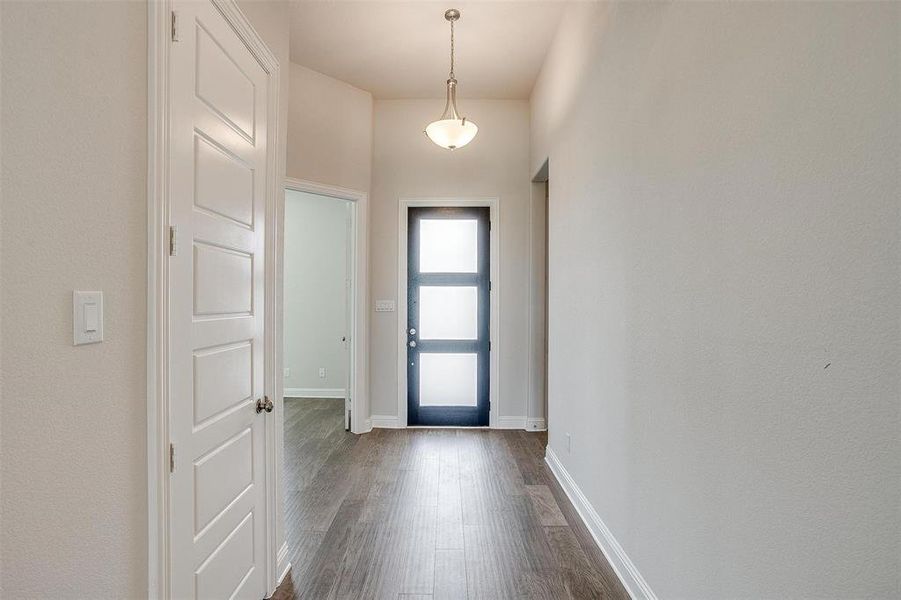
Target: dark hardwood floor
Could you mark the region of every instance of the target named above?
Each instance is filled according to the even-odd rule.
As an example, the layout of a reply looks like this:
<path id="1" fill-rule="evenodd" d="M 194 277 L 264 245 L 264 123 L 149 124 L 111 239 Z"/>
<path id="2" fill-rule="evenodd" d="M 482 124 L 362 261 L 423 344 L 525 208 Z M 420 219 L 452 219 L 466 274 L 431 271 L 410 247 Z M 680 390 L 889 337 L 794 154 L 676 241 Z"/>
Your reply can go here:
<path id="1" fill-rule="evenodd" d="M 579 598 L 625 599 L 629 597 L 543 461 L 546 434 L 518 431 L 443 429 L 378 430 L 359 436 L 343 431 L 343 402 L 332 399 L 288 399 L 285 403 L 285 475 L 286 529 L 292 571 L 272 599 L 462 599 Z"/>

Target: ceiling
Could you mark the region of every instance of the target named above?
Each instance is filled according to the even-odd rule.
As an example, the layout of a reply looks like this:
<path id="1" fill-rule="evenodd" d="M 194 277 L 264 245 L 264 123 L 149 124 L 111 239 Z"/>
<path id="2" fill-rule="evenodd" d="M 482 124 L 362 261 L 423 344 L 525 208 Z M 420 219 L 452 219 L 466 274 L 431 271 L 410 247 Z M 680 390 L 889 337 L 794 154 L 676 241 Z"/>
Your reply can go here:
<path id="1" fill-rule="evenodd" d="M 300 1 L 291 3 L 291 61 L 368 91 L 378 98 L 442 98 L 449 67 L 449 25 L 443 16 L 446 9 L 457 8 L 463 14 L 455 26 L 457 91 L 461 97 L 499 99 L 528 98 L 558 24 L 564 6 L 562 1 L 501 0 L 472 2 L 443 1 Z"/>

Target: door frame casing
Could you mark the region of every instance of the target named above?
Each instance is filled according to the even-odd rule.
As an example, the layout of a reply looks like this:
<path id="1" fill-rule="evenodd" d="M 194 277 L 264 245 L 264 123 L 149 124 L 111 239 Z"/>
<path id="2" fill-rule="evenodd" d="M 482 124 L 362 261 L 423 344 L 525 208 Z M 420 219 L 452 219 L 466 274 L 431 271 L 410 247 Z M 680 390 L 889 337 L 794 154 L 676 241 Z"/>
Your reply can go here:
<path id="1" fill-rule="evenodd" d="M 170 141 L 170 50 L 171 40 L 173 5 L 170 0 L 150 0 L 147 4 L 148 101 L 147 108 L 147 376 L 148 598 L 169 600 L 171 596 L 169 583 L 171 552 L 169 529 L 170 510 L 169 431 L 169 247 L 170 205 L 169 181 Z M 267 74 L 267 136 L 265 220 L 264 333 L 264 394 L 272 395 L 279 380 L 274 351 L 277 343 L 275 292 L 278 261 L 278 216 L 277 191 L 282 184 L 278 172 L 280 63 L 233 0 L 208 0 L 219 12 Z M 277 572 L 278 557 L 287 554 L 287 547 L 277 548 L 277 525 L 281 510 L 277 490 L 275 417 L 265 419 L 265 515 L 266 543 L 264 579 L 268 590 L 274 591 L 282 574 Z"/>
<path id="2" fill-rule="evenodd" d="M 397 335 L 398 427 L 408 427 L 408 385 L 406 355 L 408 310 L 407 302 L 408 286 L 408 207 L 488 207 L 490 228 L 489 243 L 490 278 L 489 303 L 489 331 L 490 341 L 489 364 L 489 428 L 495 428 L 499 409 L 500 386 L 499 375 L 499 350 L 501 346 L 499 316 L 501 286 L 500 271 L 500 203 L 498 197 L 476 198 L 459 197 L 445 198 L 400 198 L 398 202 L 398 256 Z"/>

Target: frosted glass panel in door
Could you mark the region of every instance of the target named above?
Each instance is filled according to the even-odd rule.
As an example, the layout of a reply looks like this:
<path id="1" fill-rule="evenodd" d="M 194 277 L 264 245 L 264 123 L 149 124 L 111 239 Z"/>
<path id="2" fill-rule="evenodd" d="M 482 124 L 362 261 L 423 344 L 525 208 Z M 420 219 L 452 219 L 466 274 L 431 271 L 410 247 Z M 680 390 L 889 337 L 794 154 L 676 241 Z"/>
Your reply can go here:
<path id="1" fill-rule="evenodd" d="M 472 340 L 478 337 L 477 325 L 478 309 L 478 288 L 474 286 L 420 286 L 419 311 L 420 339 L 457 340 Z"/>
<path id="2" fill-rule="evenodd" d="M 478 271 L 478 221 L 474 219 L 422 219 L 420 223 L 420 273 L 474 273 Z"/>
<path id="3" fill-rule="evenodd" d="M 419 406 L 477 406 L 477 354 L 420 353 L 419 392 Z"/>

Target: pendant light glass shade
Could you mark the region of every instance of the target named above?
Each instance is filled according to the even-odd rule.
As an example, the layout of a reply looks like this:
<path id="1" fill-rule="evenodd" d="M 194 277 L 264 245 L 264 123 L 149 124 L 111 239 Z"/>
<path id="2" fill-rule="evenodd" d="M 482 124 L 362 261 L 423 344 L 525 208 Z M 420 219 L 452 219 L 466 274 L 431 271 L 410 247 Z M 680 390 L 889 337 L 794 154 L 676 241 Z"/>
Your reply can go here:
<path id="1" fill-rule="evenodd" d="M 478 131 L 478 127 L 471 121 L 459 115 L 456 104 L 456 91 L 457 81 L 454 75 L 454 22 L 460 18 L 459 10 L 451 9 L 445 12 L 445 18 L 450 22 L 451 30 L 451 68 L 446 90 L 446 105 L 444 111 L 439 119 L 429 124 L 425 130 L 426 135 L 437 145 L 452 150 L 463 147 L 474 139 Z"/>
<path id="2" fill-rule="evenodd" d="M 434 121 L 427 126 L 425 131 L 428 137 L 437 145 L 452 150 L 462 147 L 472 141 L 478 132 L 478 128 L 475 123 L 459 116 L 456 106 L 456 80 L 452 78 L 447 81 L 447 101 L 445 109 L 439 120 Z"/>
<path id="3" fill-rule="evenodd" d="M 430 123 L 426 128 L 426 133 L 431 140 L 436 144 L 442 147 L 452 150 L 462 147 L 472 141 L 478 132 L 478 127 L 471 121 L 452 119 L 442 119 Z"/>

